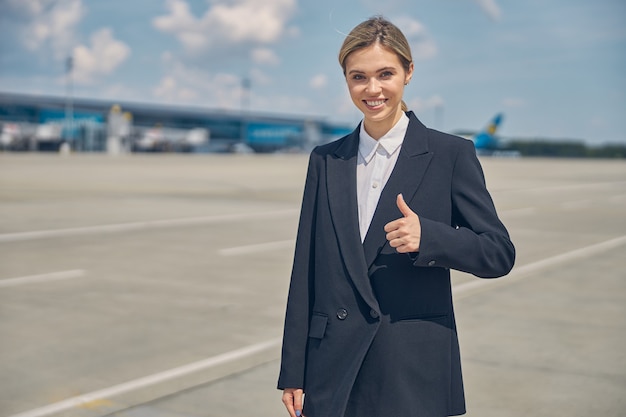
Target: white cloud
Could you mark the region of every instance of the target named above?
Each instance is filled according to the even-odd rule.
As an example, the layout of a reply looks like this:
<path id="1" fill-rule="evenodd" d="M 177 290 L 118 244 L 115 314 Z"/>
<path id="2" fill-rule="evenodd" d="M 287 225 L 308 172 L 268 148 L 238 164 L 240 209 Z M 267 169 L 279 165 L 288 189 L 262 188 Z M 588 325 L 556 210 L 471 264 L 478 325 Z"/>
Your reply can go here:
<path id="1" fill-rule="evenodd" d="M 255 109 L 263 109 L 263 111 L 267 111 L 285 114 L 300 114 L 305 113 L 308 111 L 313 111 L 310 100 L 305 97 L 298 95 L 292 95 L 277 94 L 270 96 L 255 96 L 253 103 Z"/>
<path id="2" fill-rule="evenodd" d="M 168 100 L 169 101 L 179 101 L 186 102 L 195 100 L 198 96 L 195 90 L 185 87 L 180 86 L 180 83 L 172 76 L 164 76 L 153 92 L 155 97 Z"/>
<path id="3" fill-rule="evenodd" d="M 281 36 L 292 32 L 287 26 L 288 21 L 295 11 L 296 7 L 296 0 L 264 0 L 262 4 L 257 0 L 249 0 L 213 1 L 202 17 L 198 18 L 193 15 L 186 0 L 168 0 L 167 5 L 170 14 L 154 18 L 152 22 L 154 27 L 160 31 L 172 34 L 177 38 L 187 51 L 194 52 L 202 51 L 218 43 L 222 46 L 248 42 L 262 44 L 267 44 L 277 41 Z"/>
<path id="4" fill-rule="evenodd" d="M 45 48 L 50 48 L 56 59 L 61 59 L 67 56 L 75 42 L 75 27 L 80 21 L 84 14 L 82 0 L 9 0 L 3 6 L 3 12 L 21 21 L 16 38 L 20 40 L 26 48 L 32 51 L 39 51 Z"/>
<path id="5" fill-rule="evenodd" d="M 406 16 L 402 16 L 392 20 L 405 35 L 411 47 L 414 60 L 424 60 L 432 58 L 437 55 L 438 50 L 434 40 L 430 35 L 424 25 L 419 21 Z"/>
<path id="6" fill-rule="evenodd" d="M 444 103 L 443 98 L 438 95 L 434 95 L 426 99 L 417 97 L 407 101 L 407 104 L 410 110 L 412 110 L 418 113 L 426 110 L 443 107 Z"/>
<path id="7" fill-rule="evenodd" d="M 91 47 L 80 45 L 74 48 L 73 54 L 74 62 L 74 67 L 73 76 L 75 81 L 79 83 L 89 83 L 94 81 L 95 77 L 110 74 L 130 55 L 131 51 L 129 47 L 124 43 L 114 38 L 110 28 L 103 28 L 93 34 L 91 38 Z"/>
<path id="8" fill-rule="evenodd" d="M 160 101 L 175 104 L 195 105 L 210 108 L 224 109 L 234 111 L 241 110 L 245 100 L 248 100 L 253 109 L 283 113 L 303 112 L 307 110 L 313 111 L 310 100 L 300 95 L 286 95 L 275 92 L 269 95 L 263 93 L 263 87 L 271 84 L 271 80 L 258 69 L 251 69 L 246 77 L 250 80 L 250 90 L 245 90 L 243 84 L 244 77 L 240 74 L 211 72 L 200 66 L 194 66 L 186 64 L 181 61 L 172 59 L 167 53 L 164 57 L 164 62 L 166 73 L 152 91 L 153 97 Z"/>
<path id="9" fill-rule="evenodd" d="M 97 90 L 95 89 L 92 91 L 97 91 L 96 95 L 100 98 L 105 98 L 114 101 L 134 101 L 136 102 L 145 101 L 146 97 L 140 86 L 135 84 L 132 85 L 124 84 L 122 79 L 122 82 L 115 83 L 113 82 L 99 85 Z"/>
<path id="10" fill-rule="evenodd" d="M 181 62 L 174 59 L 168 54 L 164 54 L 163 59 L 166 69 L 166 74 L 152 92 L 154 97 L 164 101 L 176 104 L 193 104 L 215 108 L 240 109 L 243 93 L 242 78 L 235 75 L 222 73 L 211 73 L 198 67 L 186 66 Z"/>
<path id="11" fill-rule="evenodd" d="M 475 0 L 479 7 L 493 20 L 498 22 L 501 18 L 501 11 L 495 0 Z"/>
<path id="12" fill-rule="evenodd" d="M 309 85 L 314 89 L 321 89 L 327 86 L 328 82 L 328 77 L 324 74 L 317 74 L 310 80 Z"/>
<path id="13" fill-rule="evenodd" d="M 280 64 L 280 58 L 276 55 L 274 51 L 268 48 L 255 48 L 251 53 L 252 61 L 258 64 L 276 65 Z"/>
<path id="14" fill-rule="evenodd" d="M 212 20 L 227 31 L 222 34 L 237 42 L 247 41 L 272 42 L 278 39 L 283 32 L 286 21 L 295 10 L 295 0 L 266 0 L 261 4 L 256 0 L 244 0 L 230 6 L 219 4 L 213 7 L 208 13 Z"/>

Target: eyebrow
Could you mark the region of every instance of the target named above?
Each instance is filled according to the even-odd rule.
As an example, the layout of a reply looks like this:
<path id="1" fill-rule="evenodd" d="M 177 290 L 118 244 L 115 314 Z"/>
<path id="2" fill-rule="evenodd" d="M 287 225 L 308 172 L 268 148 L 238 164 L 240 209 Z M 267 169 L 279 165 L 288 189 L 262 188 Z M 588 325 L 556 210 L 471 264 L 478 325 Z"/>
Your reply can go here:
<path id="1" fill-rule="evenodd" d="M 377 73 L 389 70 L 397 71 L 395 67 L 383 67 L 383 68 L 376 70 L 373 72 Z M 353 69 L 348 72 L 348 74 L 357 73 L 364 73 L 366 72 L 358 69 Z"/>

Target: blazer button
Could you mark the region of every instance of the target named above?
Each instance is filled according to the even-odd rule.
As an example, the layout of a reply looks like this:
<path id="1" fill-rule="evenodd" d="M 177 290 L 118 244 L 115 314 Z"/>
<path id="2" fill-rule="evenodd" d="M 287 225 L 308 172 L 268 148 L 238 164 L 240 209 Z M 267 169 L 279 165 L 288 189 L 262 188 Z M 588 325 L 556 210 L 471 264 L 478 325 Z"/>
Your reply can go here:
<path id="1" fill-rule="evenodd" d="M 434 266 L 436 263 L 436 261 L 434 260 L 432 260 L 428 262 L 428 266 Z"/>
<path id="2" fill-rule="evenodd" d="M 372 309 L 370 311 L 370 316 L 375 319 L 376 319 L 379 317 L 379 313 L 376 310 Z"/>
<path id="3" fill-rule="evenodd" d="M 342 308 L 341 308 L 339 309 L 338 309 L 336 314 L 338 319 L 341 320 L 342 320 L 346 319 L 348 315 L 348 311 L 346 309 Z"/>

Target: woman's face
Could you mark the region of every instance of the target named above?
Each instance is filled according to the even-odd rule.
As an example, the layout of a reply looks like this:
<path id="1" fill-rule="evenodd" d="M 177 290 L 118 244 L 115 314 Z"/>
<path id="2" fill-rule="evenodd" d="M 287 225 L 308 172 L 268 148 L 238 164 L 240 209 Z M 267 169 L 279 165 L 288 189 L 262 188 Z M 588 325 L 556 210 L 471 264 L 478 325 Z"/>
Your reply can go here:
<path id="1" fill-rule="evenodd" d="M 413 63 L 410 67 L 409 72 L 405 71 L 397 54 L 382 46 L 378 42 L 368 47 L 354 51 L 346 59 L 346 79 L 352 100 L 357 107 L 364 114 L 366 130 L 372 135 L 368 128 L 376 126 L 376 130 L 384 134 L 398 121 L 402 114 L 401 104 L 404 88 L 411 78 L 413 70 Z"/>

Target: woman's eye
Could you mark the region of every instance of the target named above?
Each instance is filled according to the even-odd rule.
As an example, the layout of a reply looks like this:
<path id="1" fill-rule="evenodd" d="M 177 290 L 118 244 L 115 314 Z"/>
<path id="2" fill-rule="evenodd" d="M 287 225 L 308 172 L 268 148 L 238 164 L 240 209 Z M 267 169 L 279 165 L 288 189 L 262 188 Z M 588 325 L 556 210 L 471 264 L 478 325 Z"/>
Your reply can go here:
<path id="1" fill-rule="evenodd" d="M 389 71 L 384 71 L 386 72 L 381 73 L 381 77 L 384 78 L 388 78 L 394 75 L 393 74 L 393 73 Z"/>
<path id="2" fill-rule="evenodd" d="M 362 80 L 365 78 L 361 75 L 357 74 L 353 76 L 352 79 L 355 80 Z"/>

